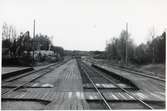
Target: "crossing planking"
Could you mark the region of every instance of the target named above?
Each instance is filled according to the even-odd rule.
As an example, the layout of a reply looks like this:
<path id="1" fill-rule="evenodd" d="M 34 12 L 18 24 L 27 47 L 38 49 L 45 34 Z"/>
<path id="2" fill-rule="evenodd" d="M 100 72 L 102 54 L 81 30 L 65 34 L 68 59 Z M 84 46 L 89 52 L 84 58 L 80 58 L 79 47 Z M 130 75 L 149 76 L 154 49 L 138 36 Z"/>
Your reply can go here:
<path id="1" fill-rule="evenodd" d="M 109 100 L 134 100 L 136 99 L 124 92 L 106 92 L 102 94 Z M 165 98 L 159 96 L 154 93 L 149 94 L 141 92 L 133 92 L 132 94 L 137 97 L 141 99 L 141 100 L 148 101 L 146 100 L 151 101 L 165 101 Z"/>
<path id="2" fill-rule="evenodd" d="M 96 84 L 97 88 L 103 88 L 107 89 L 108 88 L 113 88 L 111 89 L 117 88 L 114 84 L 110 83 L 96 83 L 95 86 Z M 132 88 L 132 87 L 122 83 L 118 83 L 117 85 L 123 88 Z M 83 87 L 86 88 L 94 88 L 92 84 L 86 83 L 88 84 L 83 84 Z"/>

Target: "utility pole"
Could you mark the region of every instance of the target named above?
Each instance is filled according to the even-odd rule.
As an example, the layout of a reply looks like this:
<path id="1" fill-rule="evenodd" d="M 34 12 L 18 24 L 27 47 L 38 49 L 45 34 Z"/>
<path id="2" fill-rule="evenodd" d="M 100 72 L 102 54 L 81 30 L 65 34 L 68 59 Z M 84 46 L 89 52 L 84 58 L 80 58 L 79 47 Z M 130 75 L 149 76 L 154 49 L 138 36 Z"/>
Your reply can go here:
<path id="1" fill-rule="evenodd" d="M 35 40 L 34 42 L 35 34 L 35 20 L 34 18 L 33 30 L 33 63 L 34 61 L 34 54 L 35 48 L 34 44 Z"/>
<path id="2" fill-rule="evenodd" d="M 126 31 L 127 35 L 126 36 L 126 51 L 125 60 L 127 66 L 128 63 L 128 49 L 127 45 L 128 35 L 128 23 L 126 23 Z"/>
<path id="3" fill-rule="evenodd" d="M 155 50 L 154 43 L 152 47 L 153 53 L 152 63 L 156 62 L 155 61 Z M 153 31 L 152 40 L 152 44 L 155 36 L 155 30 L 153 26 Z M 155 45 L 156 45 L 156 44 L 155 43 Z"/>

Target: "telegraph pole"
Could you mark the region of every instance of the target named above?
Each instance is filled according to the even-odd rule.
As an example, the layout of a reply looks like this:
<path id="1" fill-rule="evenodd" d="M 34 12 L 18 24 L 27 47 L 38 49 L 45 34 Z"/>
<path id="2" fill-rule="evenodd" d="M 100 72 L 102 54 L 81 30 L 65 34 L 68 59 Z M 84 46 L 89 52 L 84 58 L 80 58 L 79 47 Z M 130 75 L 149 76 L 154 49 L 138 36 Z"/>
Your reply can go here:
<path id="1" fill-rule="evenodd" d="M 35 32 L 35 20 L 34 18 L 33 30 L 33 63 L 35 61 L 34 58 L 34 54 L 35 48 L 34 44 Z"/>
<path id="2" fill-rule="evenodd" d="M 153 51 L 153 53 L 152 56 L 153 54 L 152 63 L 156 62 L 155 61 L 155 52 L 154 43 L 152 47 Z M 153 30 L 152 41 L 153 42 L 155 35 L 155 30 L 153 26 Z M 156 44 L 155 43 L 155 45 L 156 45 Z"/>
<path id="3" fill-rule="evenodd" d="M 127 35 L 126 36 L 126 51 L 125 60 L 127 66 L 128 63 L 128 49 L 127 45 L 128 35 L 128 23 L 126 23 L 126 31 Z"/>

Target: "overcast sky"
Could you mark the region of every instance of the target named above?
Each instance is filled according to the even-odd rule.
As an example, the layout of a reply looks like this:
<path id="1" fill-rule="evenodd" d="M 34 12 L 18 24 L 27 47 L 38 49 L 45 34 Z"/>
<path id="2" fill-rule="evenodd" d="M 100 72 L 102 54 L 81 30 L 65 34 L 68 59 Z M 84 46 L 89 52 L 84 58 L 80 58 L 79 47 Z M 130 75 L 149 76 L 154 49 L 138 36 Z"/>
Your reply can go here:
<path id="1" fill-rule="evenodd" d="M 131 34 L 131 38 L 138 44 L 146 41 L 151 38 L 149 36 L 149 32 L 154 27 L 156 36 L 160 34 L 167 28 L 167 0 L 0 0 L 0 23 L 1 27 L 4 22 L 15 26 L 18 33 L 23 32 L 29 30 L 32 37 L 33 25 L 33 19 L 37 20 L 36 21 L 36 33 L 46 34 L 49 36 L 53 36 L 52 40 L 54 45 L 61 46 L 67 49 L 76 50 L 104 50 L 105 48 L 106 41 L 113 37 L 118 37 L 123 29 L 125 29 L 126 22 L 128 22 L 129 33 Z"/>

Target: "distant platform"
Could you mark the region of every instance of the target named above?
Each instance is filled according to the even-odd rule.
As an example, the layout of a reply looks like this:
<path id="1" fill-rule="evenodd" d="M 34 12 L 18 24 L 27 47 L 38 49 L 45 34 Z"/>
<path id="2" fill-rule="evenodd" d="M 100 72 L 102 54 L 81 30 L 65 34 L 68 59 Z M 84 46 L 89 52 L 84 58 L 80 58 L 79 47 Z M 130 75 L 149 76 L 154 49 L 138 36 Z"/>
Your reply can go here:
<path id="1" fill-rule="evenodd" d="M 25 73 L 29 71 L 32 71 L 34 69 L 31 67 L 2 67 L 2 79 L 6 78 L 17 75 Z"/>
<path id="2" fill-rule="evenodd" d="M 2 67 L 2 75 L 5 74 L 18 71 L 23 70 L 31 67 Z"/>

